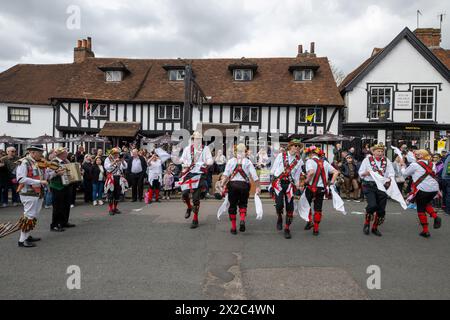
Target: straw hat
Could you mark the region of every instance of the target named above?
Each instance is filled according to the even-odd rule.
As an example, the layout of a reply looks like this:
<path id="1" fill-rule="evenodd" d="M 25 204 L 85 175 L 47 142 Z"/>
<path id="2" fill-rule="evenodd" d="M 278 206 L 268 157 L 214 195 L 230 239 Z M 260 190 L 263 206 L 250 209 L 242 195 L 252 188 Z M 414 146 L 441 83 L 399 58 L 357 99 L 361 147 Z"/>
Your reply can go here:
<path id="1" fill-rule="evenodd" d="M 37 145 L 32 145 L 30 146 L 25 150 L 30 151 L 37 151 L 44 152 L 43 145 L 39 145 L 41 144 Z"/>
<path id="2" fill-rule="evenodd" d="M 375 150 L 380 149 L 384 151 L 385 150 L 385 146 L 382 144 L 377 144 L 373 146 L 372 146 L 370 150 L 371 150 L 372 154 Z"/>
<path id="3" fill-rule="evenodd" d="M 292 139 L 288 144 L 287 148 L 289 149 L 292 146 L 296 146 L 303 147 L 303 145 L 299 139 Z"/>
<path id="4" fill-rule="evenodd" d="M 196 131 L 194 132 L 193 133 L 191 137 L 193 139 L 202 139 L 202 134 L 200 132 Z"/>
<path id="5" fill-rule="evenodd" d="M 59 147 L 55 149 L 54 152 L 57 156 L 65 152 L 67 152 L 67 148 L 63 147 Z"/>

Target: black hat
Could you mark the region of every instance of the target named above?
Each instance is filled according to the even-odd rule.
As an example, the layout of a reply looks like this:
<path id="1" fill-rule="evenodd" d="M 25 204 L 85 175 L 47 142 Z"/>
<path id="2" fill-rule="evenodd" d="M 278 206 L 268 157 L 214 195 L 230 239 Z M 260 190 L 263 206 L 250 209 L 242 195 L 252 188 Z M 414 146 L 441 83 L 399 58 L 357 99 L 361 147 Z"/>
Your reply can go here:
<path id="1" fill-rule="evenodd" d="M 29 151 L 39 151 L 44 152 L 45 150 L 43 149 L 43 145 L 39 144 L 37 144 L 29 146 L 26 150 Z"/>

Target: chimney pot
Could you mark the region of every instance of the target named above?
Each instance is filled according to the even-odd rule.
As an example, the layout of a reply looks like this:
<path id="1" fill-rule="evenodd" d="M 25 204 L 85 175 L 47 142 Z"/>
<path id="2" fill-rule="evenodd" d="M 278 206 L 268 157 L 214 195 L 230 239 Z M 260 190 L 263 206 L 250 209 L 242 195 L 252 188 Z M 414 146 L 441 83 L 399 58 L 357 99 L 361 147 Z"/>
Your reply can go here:
<path id="1" fill-rule="evenodd" d="M 82 44 L 82 40 L 78 40 L 77 43 L 77 48 L 81 48 Z"/>
<path id="2" fill-rule="evenodd" d="M 298 54 L 302 54 L 303 52 L 303 46 L 302 45 L 298 45 Z"/>
<path id="3" fill-rule="evenodd" d="M 89 37 L 87 39 L 87 48 L 90 50 L 92 50 L 92 39 L 93 38 Z"/>
<path id="4" fill-rule="evenodd" d="M 314 54 L 315 52 L 315 42 L 311 42 L 310 51 L 310 53 Z"/>
<path id="5" fill-rule="evenodd" d="M 84 39 L 82 41 L 82 46 L 83 48 L 87 48 L 87 41 L 88 40 Z"/>

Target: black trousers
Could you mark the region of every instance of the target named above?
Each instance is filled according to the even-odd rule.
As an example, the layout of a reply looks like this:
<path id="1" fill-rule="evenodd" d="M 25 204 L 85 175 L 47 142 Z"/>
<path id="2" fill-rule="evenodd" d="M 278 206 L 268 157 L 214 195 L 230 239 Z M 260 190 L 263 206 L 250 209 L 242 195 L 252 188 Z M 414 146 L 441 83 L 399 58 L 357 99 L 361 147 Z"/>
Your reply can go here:
<path id="1" fill-rule="evenodd" d="M 69 219 L 72 191 L 72 186 L 68 186 L 61 190 L 58 190 L 51 188 L 53 205 L 52 214 L 52 219 L 51 228 L 59 225 L 63 226 L 68 223 Z"/>
<path id="2" fill-rule="evenodd" d="M 436 196 L 437 192 L 427 192 L 420 190 L 419 190 L 416 195 L 415 197 L 415 201 L 417 205 L 417 211 L 418 213 L 423 212 L 423 213 L 426 212 L 426 206 L 431 203 L 435 196 Z"/>
<path id="3" fill-rule="evenodd" d="M 150 187 L 148 187 L 154 191 L 157 190 L 161 188 L 161 184 L 159 180 L 157 179 L 154 180 L 149 183 Z"/>
<path id="4" fill-rule="evenodd" d="M 120 176 L 113 176 L 114 182 L 114 189 L 111 193 L 111 191 L 108 191 L 107 196 L 109 203 L 112 203 L 112 201 L 119 201 L 122 194 L 121 190 L 120 181 Z"/>
<path id="5" fill-rule="evenodd" d="M 237 214 L 237 208 L 247 208 L 250 189 L 250 184 L 244 181 L 232 181 L 228 183 L 228 199 L 230 203 L 229 214 Z"/>
<path id="6" fill-rule="evenodd" d="M 132 200 L 136 201 L 137 199 L 141 200 L 143 199 L 144 179 L 144 172 L 140 172 L 142 173 L 130 173 L 129 178 L 132 190 Z"/>
<path id="7" fill-rule="evenodd" d="M 86 203 L 91 202 L 93 201 L 92 197 L 93 191 L 93 184 L 92 180 L 86 179 L 84 180 L 83 180 L 84 198 L 84 202 Z"/>
<path id="8" fill-rule="evenodd" d="M 306 194 L 305 194 L 309 204 L 311 205 L 312 201 L 314 205 L 314 211 L 317 212 L 322 212 L 323 201 L 324 197 L 324 188 L 322 187 L 317 187 L 317 189 L 315 193 L 312 192 L 308 186 L 305 190 Z"/>
<path id="9" fill-rule="evenodd" d="M 363 182 L 362 188 L 364 195 L 367 200 L 366 212 L 371 215 L 376 212 L 381 219 L 385 216 L 385 210 L 388 196 L 385 192 L 378 190 L 375 182 Z"/>
<path id="10" fill-rule="evenodd" d="M 282 189 L 276 197 L 276 208 L 277 214 L 282 214 L 285 205 L 286 203 L 286 211 L 289 212 L 293 212 L 294 210 L 294 195 L 291 200 L 289 202 L 286 192 L 289 186 L 289 182 L 281 181 L 281 185 Z"/>

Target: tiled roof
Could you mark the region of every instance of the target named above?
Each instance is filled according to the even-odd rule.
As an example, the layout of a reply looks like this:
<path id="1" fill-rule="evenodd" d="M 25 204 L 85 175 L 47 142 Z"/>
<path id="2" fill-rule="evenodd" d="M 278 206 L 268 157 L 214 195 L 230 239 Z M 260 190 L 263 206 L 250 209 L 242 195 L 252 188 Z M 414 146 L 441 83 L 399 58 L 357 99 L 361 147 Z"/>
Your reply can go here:
<path id="1" fill-rule="evenodd" d="M 107 58 L 87 58 L 84 62 L 64 65 L 18 65 L 0 74 L 0 102 L 34 103 L 48 104 L 50 98 L 73 99 L 82 99 L 110 101 L 145 102 L 184 102 L 184 81 L 169 81 L 165 65 L 180 65 L 180 59 L 129 59 Z M 245 63 L 250 61 L 258 66 L 252 81 L 234 81 L 228 66 L 239 63 L 240 59 L 202 59 L 184 60 L 183 63 L 190 63 L 198 83 L 206 96 L 212 96 L 210 103 L 225 104 L 263 104 L 296 105 L 331 105 L 342 106 L 343 102 L 335 83 L 327 58 L 301 58 L 259 58 L 245 59 Z M 295 81 L 289 67 L 307 61 L 320 66 L 312 81 Z M 111 65 L 115 66 L 122 64 L 130 71 L 120 83 L 106 83 L 104 72 L 98 68 Z"/>

